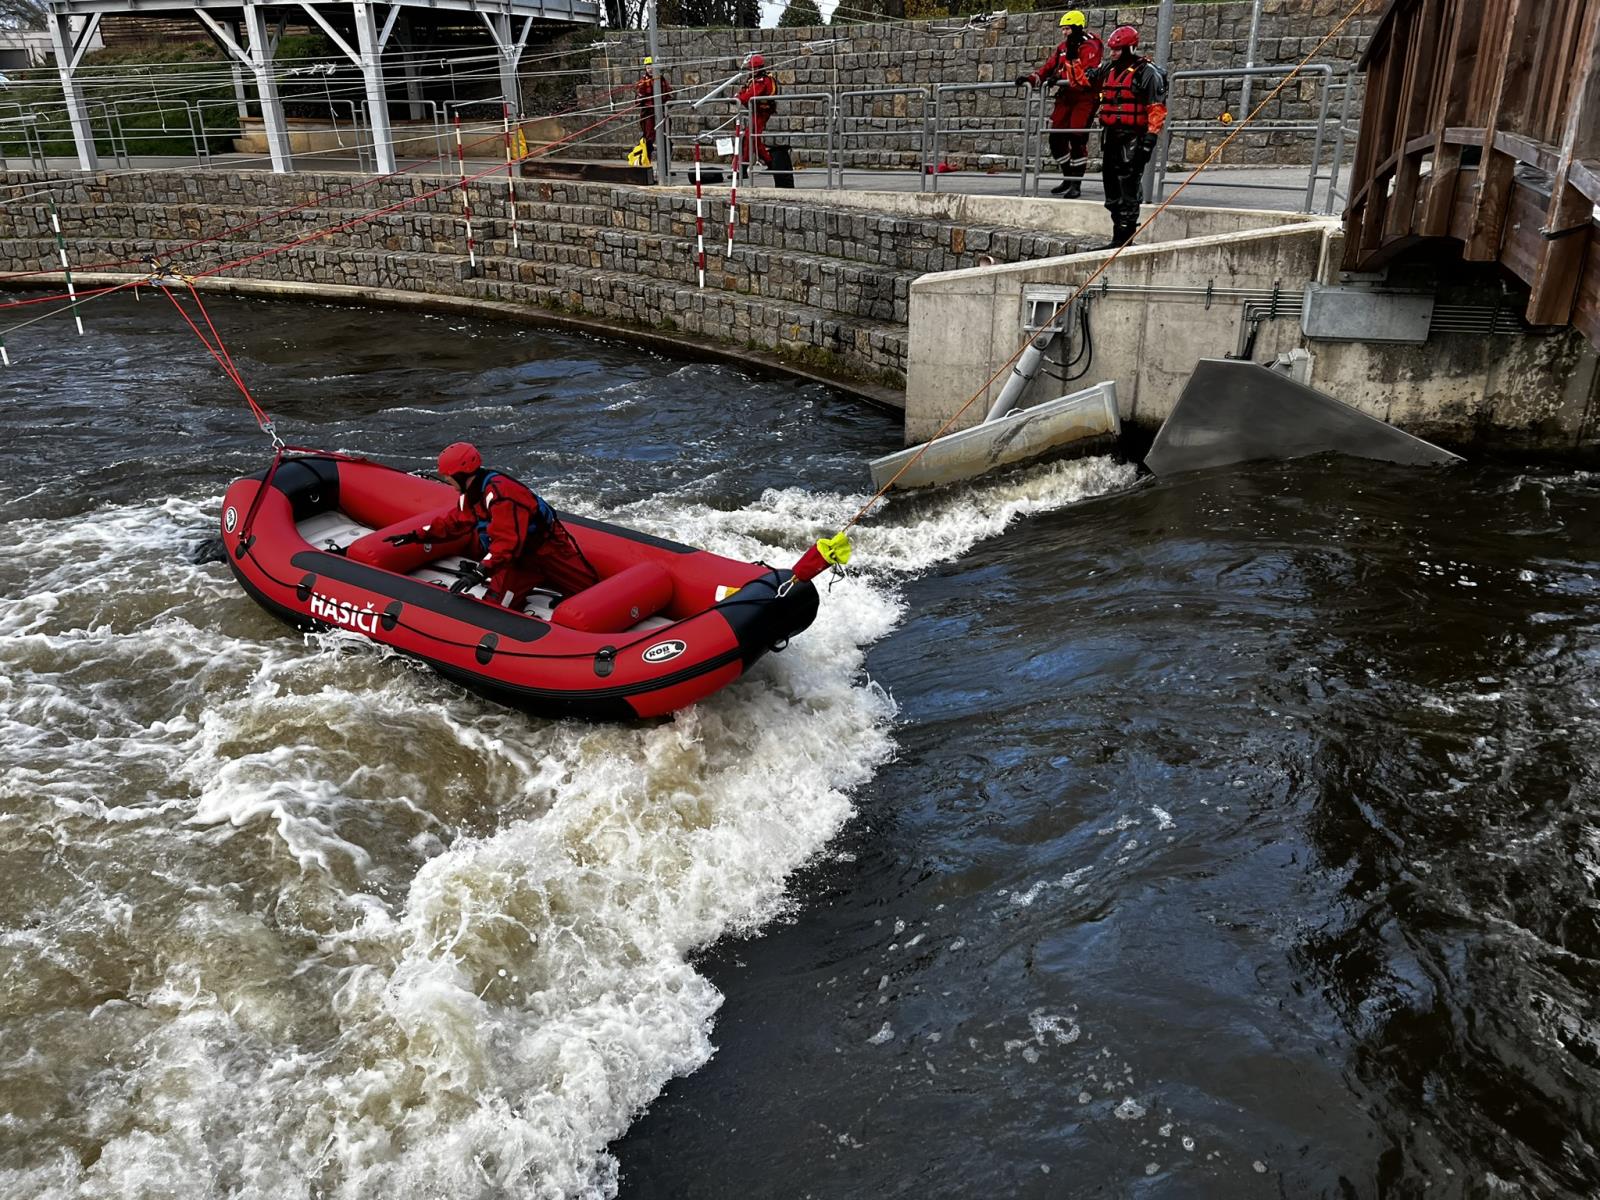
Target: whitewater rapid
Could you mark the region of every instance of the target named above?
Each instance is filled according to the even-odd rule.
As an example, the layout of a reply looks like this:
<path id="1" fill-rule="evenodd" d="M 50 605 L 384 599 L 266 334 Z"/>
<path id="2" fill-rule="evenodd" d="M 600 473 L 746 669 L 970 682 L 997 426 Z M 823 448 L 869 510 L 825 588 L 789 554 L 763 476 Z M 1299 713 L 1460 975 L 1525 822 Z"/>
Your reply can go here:
<path id="1" fill-rule="evenodd" d="M 1009 522 L 1131 485 L 1133 467 L 1097 458 L 1022 471 L 1000 481 L 885 507 L 856 529 L 853 570 L 825 587 L 818 623 L 724 692 L 665 723 L 631 726 L 539 721 L 490 705 L 347 633 L 298 637 L 259 611 L 218 563 L 193 561 L 215 531 L 218 496 L 155 500 L 1 525 L 11 582 L 0 618 L 0 738 L 10 761 L 0 786 L 0 861 L 44 854 L 48 870 L 0 874 L 5 968 L 0 1195 L 44 1197 L 557 1197 L 614 1195 L 618 1166 L 606 1149 L 672 1079 L 711 1057 L 719 993 L 695 968 L 695 952 L 724 937 L 754 934 L 793 904 L 784 883 L 852 818 L 852 797 L 895 752 L 893 696 L 864 673 L 864 653 L 903 617 L 900 583 L 1003 531 Z M 739 558 L 785 563 L 852 516 L 867 497 L 782 487 L 730 512 L 666 491 L 592 514 Z M 559 507 L 594 508 L 558 486 L 547 493 Z"/>

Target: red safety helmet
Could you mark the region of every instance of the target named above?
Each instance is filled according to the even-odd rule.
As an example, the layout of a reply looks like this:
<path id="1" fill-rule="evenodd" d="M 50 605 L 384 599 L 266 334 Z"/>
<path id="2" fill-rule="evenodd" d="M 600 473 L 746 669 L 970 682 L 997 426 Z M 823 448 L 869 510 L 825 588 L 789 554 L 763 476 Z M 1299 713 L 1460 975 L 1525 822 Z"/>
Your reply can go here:
<path id="1" fill-rule="evenodd" d="M 759 70 L 764 68 L 765 62 L 764 56 L 758 53 L 752 53 L 747 60 L 747 66 L 752 70 Z"/>
<path id="2" fill-rule="evenodd" d="M 1123 25 L 1115 29 L 1110 35 L 1107 41 L 1108 46 L 1113 50 L 1135 47 L 1139 44 L 1139 33 L 1135 27 L 1128 25 Z"/>
<path id="3" fill-rule="evenodd" d="M 450 445 L 441 452 L 438 465 L 440 473 L 447 476 L 469 475 L 481 468 L 483 460 L 479 450 L 472 444 L 465 442 L 458 442 Z"/>

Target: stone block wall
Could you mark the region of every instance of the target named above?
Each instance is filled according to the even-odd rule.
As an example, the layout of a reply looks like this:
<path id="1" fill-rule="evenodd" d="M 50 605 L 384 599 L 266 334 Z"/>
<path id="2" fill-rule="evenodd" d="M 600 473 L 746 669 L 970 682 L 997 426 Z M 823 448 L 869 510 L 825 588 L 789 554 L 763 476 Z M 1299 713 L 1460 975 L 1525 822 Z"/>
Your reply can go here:
<path id="1" fill-rule="evenodd" d="M 904 385 L 910 281 L 926 272 L 974 266 L 983 255 L 1004 263 L 1075 252 L 1098 239 L 1069 232 L 1045 233 L 930 215 L 895 215 L 756 193 L 740 204 L 734 251 L 726 255 L 726 208 L 723 196 L 707 199 L 707 287 L 696 286 L 694 198 L 682 192 L 615 185 L 519 180 L 515 248 L 504 178 L 469 186 L 479 263 L 469 264 L 460 190 L 444 177 L 410 176 L 352 187 L 349 177 L 188 171 L 70 177 L 51 181 L 74 270 L 137 273 L 154 257 L 189 275 L 236 263 L 224 273 L 260 279 L 370 287 L 532 305 L 785 356 L 801 366 L 896 387 Z M 0 274 L 55 270 L 59 264 L 46 206 L 19 199 L 0 208 Z M 35 188 L 43 177 L 14 172 L 0 177 L 4 190 Z"/>
<path id="2" fill-rule="evenodd" d="M 694 98 L 735 72 L 750 52 L 762 52 L 787 96 L 962 84 L 990 84 L 984 91 L 946 91 L 938 101 L 940 128 L 974 131 L 942 137 L 939 157 L 967 170 L 993 165 L 1014 169 L 1022 153 L 1023 93 L 1010 85 L 1015 77 L 1042 64 L 1059 40 L 1059 12 L 1007 13 L 978 26 L 961 19 L 788 29 L 662 29 L 661 57 L 678 94 Z M 842 148 L 849 166 L 920 169 L 923 123 L 934 116 L 934 101 L 919 94 L 840 97 L 849 134 Z M 1253 6 L 1243 0 L 1178 5 L 1172 48 L 1173 71 L 1244 66 Z M 1230 129 L 1219 120 L 1224 110 L 1239 118 L 1240 79 L 1175 79 L 1169 104 L 1176 131 L 1172 159 L 1198 163 Z M 1255 63 L 1262 66 L 1298 63 L 1349 10 L 1343 0 L 1264 0 Z M 610 105 L 630 110 L 645 44 L 642 32 L 614 32 L 590 55 L 590 80 L 577 91 L 583 110 L 603 115 Z M 1244 132 L 1231 143 L 1222 161 L 1235 164 L 1308 163 L 1314 143 L 1309 132 Z M 820 163 L 823 151 L 821 102 L 793 100 L 774 120 L 771 131 L 790 140 L 800 162 Z M 1319 115 L 1321 84 L 1310 77 L 1295 80 L 1256 119 L 1276 126 L 1314 123 Z M 1377 19 L 1376 11 L 1356 17 L 1316 56 L 1341 78 L 1353 71 Z M 1084 8 L 1089 26 L 1107 35 L 1118 24 L 1134 24 L 1153 49 L 1158 7 Z M 639 135 L 636 121 L 628 114 L 585 139 L 583 152 L 596 157 L 622 157 Z M 692 134 L 723 124 L 733 115 L 734 105 L 714 100 L 697 112 L 677 111 L 677 135 Z M 1360 114 L 1363 76 L 1352 74 L 1348 113 L 1352 127 Z M 1252 108 L 1280 81 L 1256 79 Z M 1334 94 L 1328 124 L 1330 137 L 1340 98 Z"/>

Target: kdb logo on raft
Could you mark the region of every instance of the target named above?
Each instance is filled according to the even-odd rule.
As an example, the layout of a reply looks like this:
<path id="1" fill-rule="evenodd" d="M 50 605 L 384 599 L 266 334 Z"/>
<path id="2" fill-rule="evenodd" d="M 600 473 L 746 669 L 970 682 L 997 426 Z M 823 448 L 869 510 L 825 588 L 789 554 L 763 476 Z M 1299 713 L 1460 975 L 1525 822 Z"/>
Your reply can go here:
<path id="1" fill-rule="evenodd" d="M 671 640 L 655 644 L 645 650 L 642 655 L 643 660 L 648 663 L 656 664 L 666 662 L 676 658 L 684 653 L 686 649 L 686 643 L 680 640 Z"/>
<path id="2" fill-rule="evenodd" d="M 352 603 L 323 596 L 312 590 L 309 599 L 309 610 L 312 615 L 366 633 L 374 633 L 378 631 L 380 615 L 371 602 L 359 607 Z"/>
<path id="3" fill-rule="evenodd" d="M 230 506 L 225 510 L 224 517 L 224 527 L 226 532 L 231 534 L 235 530 L 238 520 L 238 515 L 235 507 Z"/>

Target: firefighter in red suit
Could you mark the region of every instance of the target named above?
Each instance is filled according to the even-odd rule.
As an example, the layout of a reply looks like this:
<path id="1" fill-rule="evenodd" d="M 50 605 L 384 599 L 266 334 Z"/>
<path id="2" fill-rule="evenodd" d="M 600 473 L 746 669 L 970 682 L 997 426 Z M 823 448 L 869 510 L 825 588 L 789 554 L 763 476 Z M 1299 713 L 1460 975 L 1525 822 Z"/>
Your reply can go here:
<path id="1" fill-rule="evenodd" d="M 1139 224 L 1144 169 L 1154 152 L 1167 117 L 1165 74 L 1148 59 L 1136 53 L 1140 35 L 1132 26 L 1120 26 L 1112 32 L 1106 43 L 1115 57 L 1090 75 L 1100 88 L 1099 117 L 1103 129 L 1102 148 L 1105 203 L 1113 222 L 1112 240 L 1107 248 L 1119 247 L 1130 242 Z"/>
<path id="2" fill-rule="evenodd" d="M 746 62 L 750 72 L 749 80 L 736 96 L 737 102 L 751 111 L 751 126 L 748 131 L 744 159 L 747 168 L 752 158 L 757 159 L 766 167 L 771 167 L 771 153 L 763 139 L 765 128 L 777 109 L 775 102 L 768 98 L 778 95 L 778 86 L 774 78 L 766 71 L 764 57 L 753 53 Z"/>
<path id="3" fill-rule="evenodd" d="M 459 442 L 449 446 L 440 454 L 439 469 L 461 492 L 457 509 L 413 531 L 390 536 L 384 540 L 396 546 L 419 542 L 444 543 L 476 533 L 479 560 L 466 583 L 487 581 L 485 599 L 520 612 L 532 588 L 546 586 L 569 596 L 599 582 L 597 574 L 551 508 L 540 496 L 506 474 L 484 469 L 480 452 L 469 443 Z"/>
<path id="4" fill-rule="evenodd" d="M 650 155 L 654 157 L 656 128 L 654 94 L 658 79 L 651 57 L 644 57 L 643 62 L 643 72 L 635 88 L 641 135 Z M 670 83 L 663 75 L 659 80 L 664 119 L 667 115 L 665 107 L 672 97 L 672 88 Z"/>
<path id="5" fill-rule="evenodd" d="M 1089 134 L 1100 91 L 1089 74 L 1102 64 L 1103 50 L 1100 36 L 1086 29 L 1084 13 L 1073 9 L 1063 16 L 1059 24 L 1064 31 L 1064 39 L 1040 68 L 1017 78 L 1017 85 L 1045 86 L 1054 81 L 1058 86 L 1051 116 L 1050 151 L 1064 178 L 1052 191 L 1053 195 L 1076 200 L 1081 195 L 1081 182 L 1087 166 Z"/>

